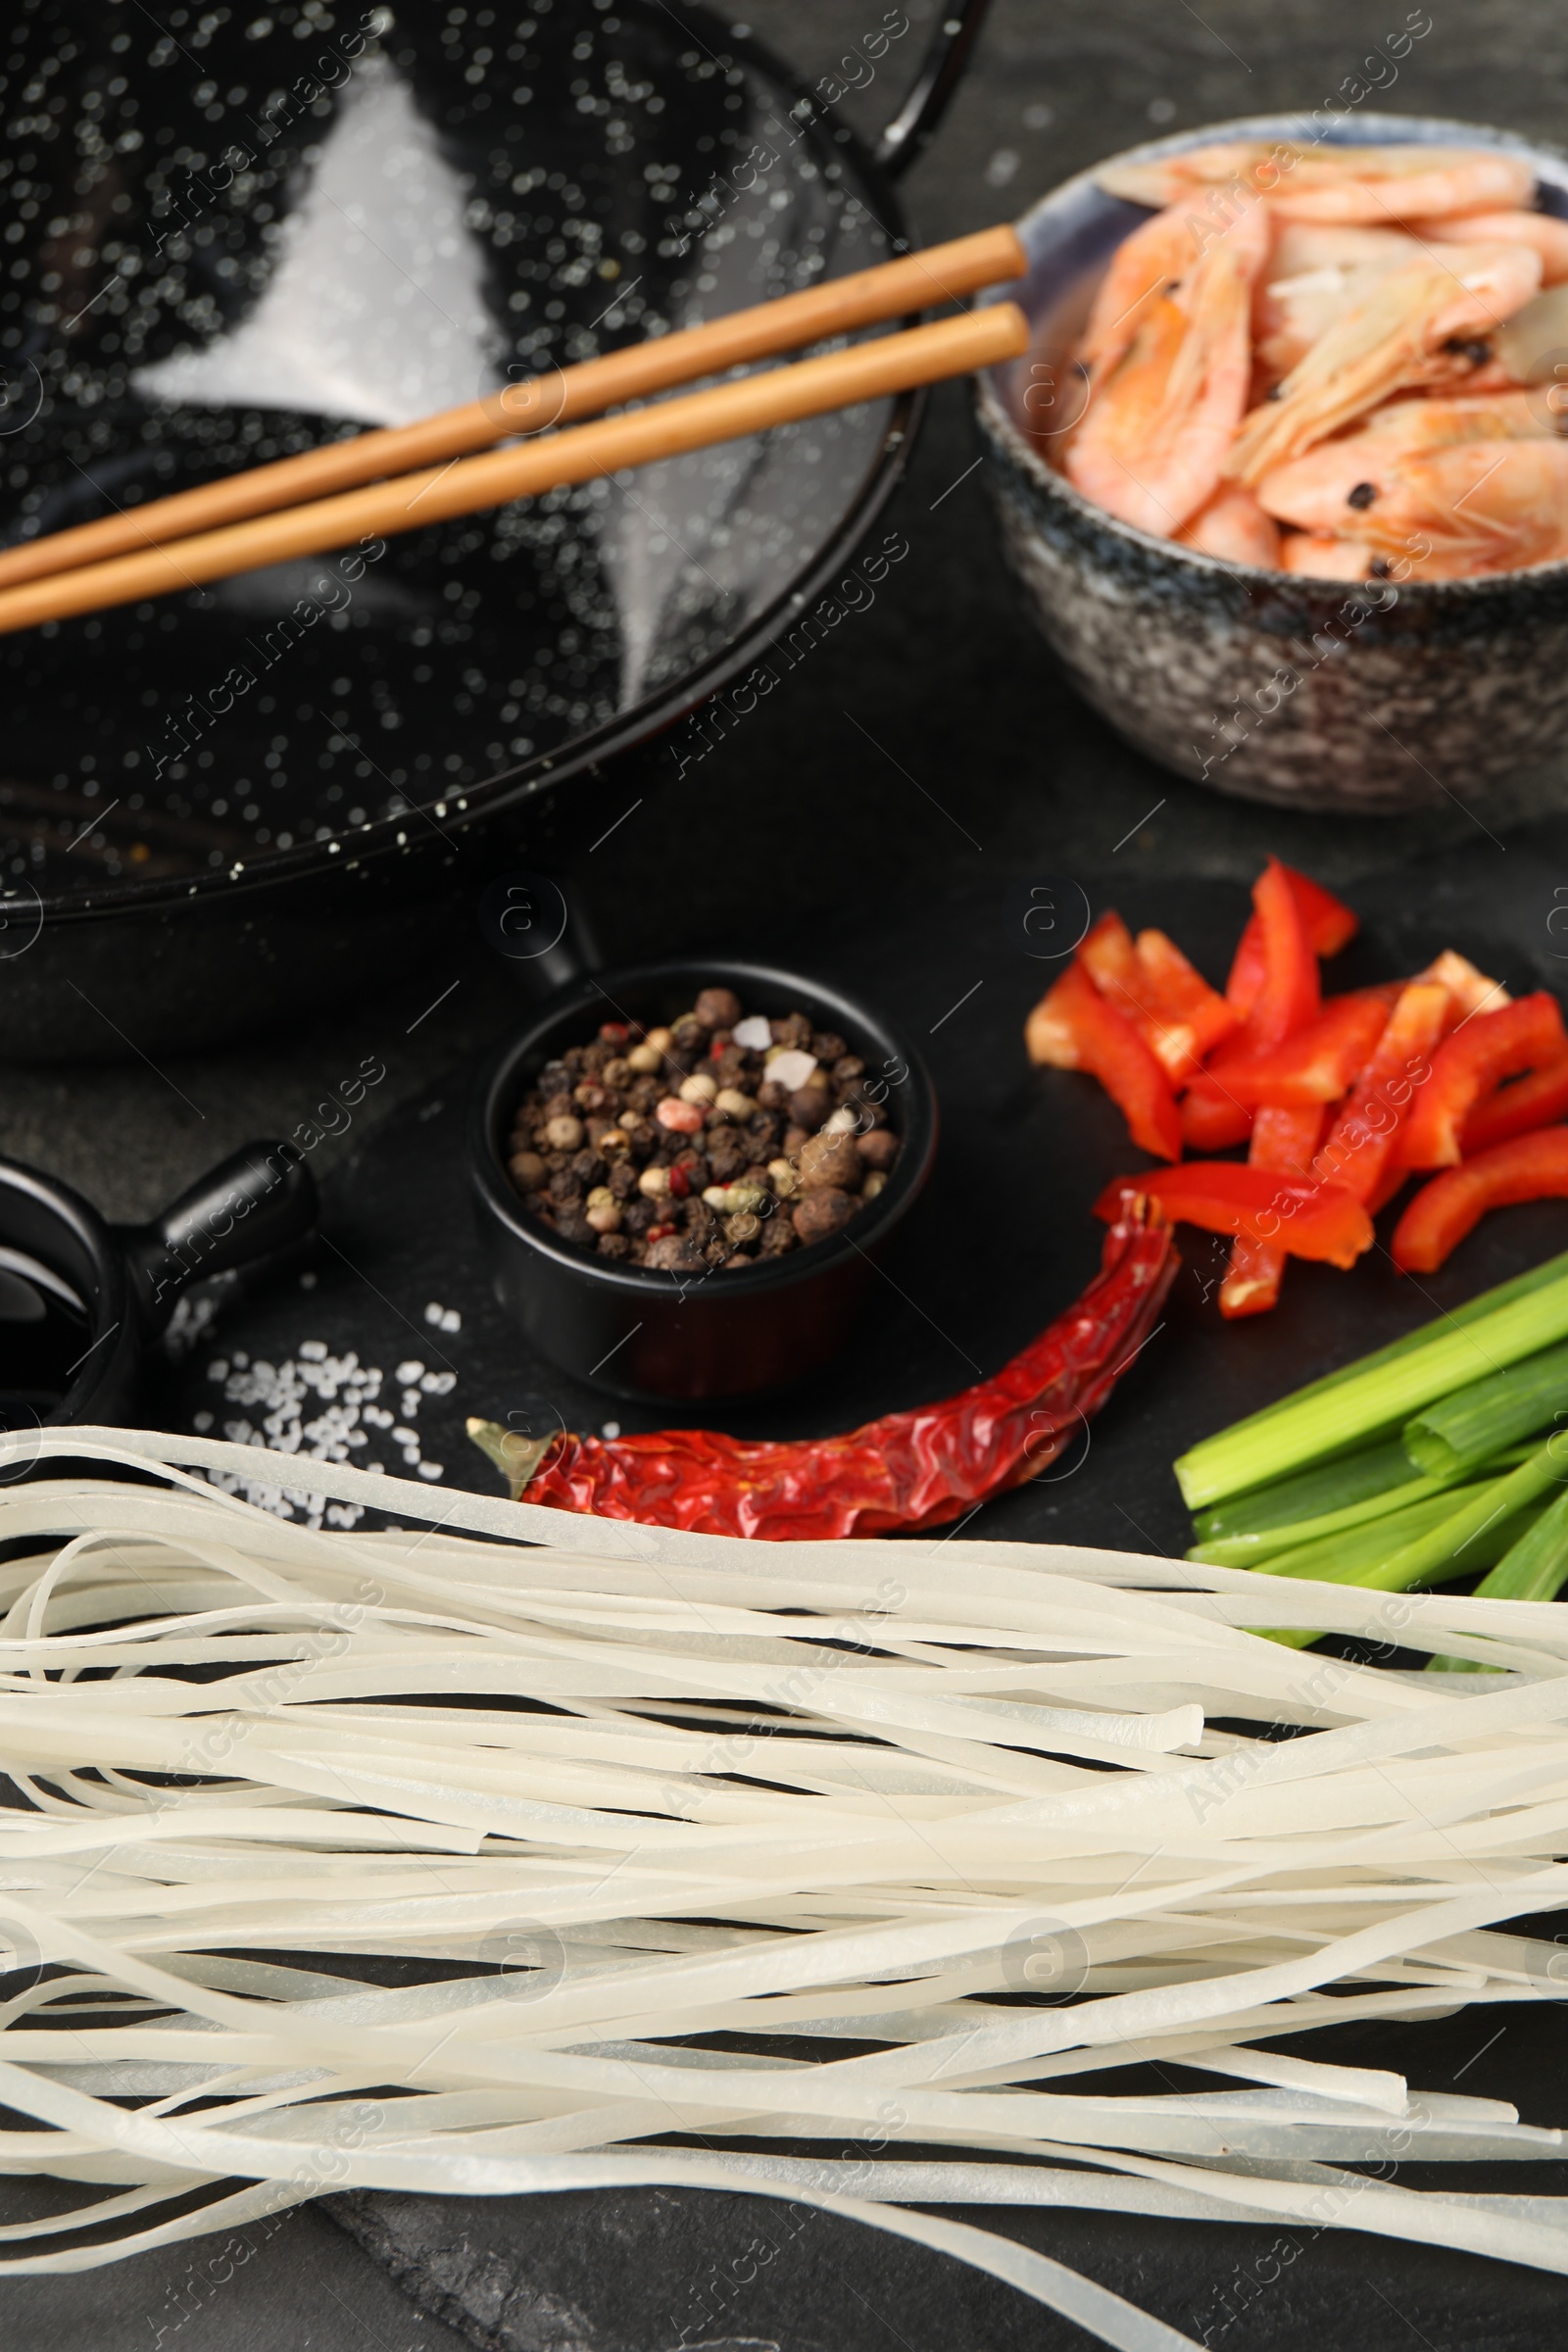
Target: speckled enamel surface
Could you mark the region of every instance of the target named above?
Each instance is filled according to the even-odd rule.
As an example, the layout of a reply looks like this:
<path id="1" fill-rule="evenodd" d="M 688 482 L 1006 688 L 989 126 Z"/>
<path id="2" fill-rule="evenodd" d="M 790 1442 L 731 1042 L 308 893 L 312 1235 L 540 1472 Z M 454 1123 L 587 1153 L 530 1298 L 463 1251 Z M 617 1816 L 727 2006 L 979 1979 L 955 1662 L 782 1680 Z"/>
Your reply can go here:
<path id="1" fill-rule="evenodd" d="M 1006 552 L 1050 643 L 1085 698 L 1124 736 L 1175 772 L 1241 796 L 1307 808 L 1390 812 L 1475 794 L 1560 747 L 1568 720 L 1568 564 L 1456 583 L 1324 582 L 1215 562 L 1121 523 L 1077 494 L 1012 420 L 1020 379 L 996 370 L 980 379 L 976 409 Z M 1032 263 L 1024 285 L 998 289 L 1038 320 L 1145 214 L 1102 193 L 1087 173 L 1055 190 L 1017 224 Z M 1494 130 L 1432 120 L 1360 115 L 1326 135 L 1369 144 L 1407 140 L 1527 151 L 1537 166 L 1546 207 L 1568 216 L 1568 159 Z M 1291 117 L 1268 117 L 1204 128 L 1131 151 L 1140 161 L 1218 138 L 1310 139 L 1313 128 Z"/>

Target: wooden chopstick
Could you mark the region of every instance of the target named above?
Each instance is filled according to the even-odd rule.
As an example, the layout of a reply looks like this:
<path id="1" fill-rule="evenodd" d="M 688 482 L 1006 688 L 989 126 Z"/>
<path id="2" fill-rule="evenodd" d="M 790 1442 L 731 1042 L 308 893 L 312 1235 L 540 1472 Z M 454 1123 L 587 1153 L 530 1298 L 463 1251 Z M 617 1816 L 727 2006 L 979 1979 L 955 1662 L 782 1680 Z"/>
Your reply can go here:
<path id="1" fill-rule="evenodd" d="M 472 453 L 500 440 L 595 416 L 610 408 L 967 294 L 1024 273 L 1027 259 L 1012 228 L 1000 226 L 534 378 L 401 427 L 377 429 L 0 552 L 0 588 L 123 555 Z"/>
<path id="2" fill-rule="evenodd" d="M 1028 348 L 1029 324 L 1015 304 L 1000 304 L 536 439 L 212 531 L 0 591 L 0 633 L 177 591 L 271 564 L 407 531 L 925 385 L 1020 356 Z"/>

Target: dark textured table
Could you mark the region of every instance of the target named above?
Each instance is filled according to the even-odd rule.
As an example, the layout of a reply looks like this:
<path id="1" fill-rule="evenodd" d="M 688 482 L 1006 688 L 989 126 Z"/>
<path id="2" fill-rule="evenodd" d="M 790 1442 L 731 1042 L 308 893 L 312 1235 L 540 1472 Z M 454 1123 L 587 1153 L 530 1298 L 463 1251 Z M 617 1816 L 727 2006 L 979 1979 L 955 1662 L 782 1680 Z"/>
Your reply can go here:
<path id="1" fill-rule="evenodd" d="M 1487 799 L 1397 821 L 1288 817 L 1182 784 L 1127 750 L 1064 687 L 1000 564 L 962 393 L 938 393 L 908 477 L 887 518 L 910 546 L 867 611 L 852 616 L 699 761 L 658 746 L 609 779 L 611 833 L 571 878 L 609 954 L 737 947 L 801 964 L 841 963 L 873 988 L 881 940 L 973 923 L 1014 874 L 1127 872 L 1125 899 L 1190 876 L 1196 919 L 1273 850 L 1332 881 L 1365 884 L 1393 922 L 1404 898 L 1419 929 L 1423 860 L 1444 852 L 1450 907 L 1496 903 L 1514 827 L 1568 805 L 1568 777 L 1553 766 Z M 1372 12 L 1350 0 L 1204 1 L 1002 1 L 943 136 L 908 183 L 917 227 L 934 240 L 1014 213 L 1066 173 L 1152 131 L 1273 107 L 1311 110 L 1342 87 L 1369 42 L 1406 21 L 1402 4 Z M 374 1052 L 389 1073 L 348 1136 L 317 1156 L 346 1179 L 370 1126 L 450 1092 L 459 1069 L 514 1016 L 514 981 L 469 929 L 433 939 L 418 970 L 358 972 L 311 1026 L 183 1060 L 8 1075 L 0 1089 L 0 1149 L 55 1169 L 114 1216 L 140 1216 L 236 1142 L 295 1125 L 331 1081 Z M 441 2317 L 425 2318 L 335 2221 L 309 2207 L 261 2229 L 215 2267 L 209 2246 L 151 2253 L 105 2272 L 0 2288 L 0 2339 L 23 2352 L 82 2340 L 102 2352 L 435 2349 L 462 2340 Z M 1198 2333 L 1208 2310 L 1228 2352 L 1329 2338 L 1379 2352 L 1405 2345 L 1520 2347 L 1547 2338 L 1555 2282 L 1434 2253 L 1429 2291 L 1412 2300 L 1380 2241 L 1343 2233 L 1321 2239 L 1288 2292 L 1220 2294 L 1253 2265 L 1260 2233 L 1217 2225 L 1170 2237 L 1138 2225 L 1138 2238 L 1162 2251 L 1150 2301 Z M 716 2316 L 687 2340 L 723 2352 L 769 2342 L 840 2352 L 906 2345 L 924 2318 L 956 2349 L 1084 2342 L 997 2289 L 971 2293 L 951 2265 L 867 2243 L 848 2226 L 826 2224 L 779 2269 L 777 2297 Z M 1568 20 L 1544 0 L 1476 0 L 1462 13 L 1438 11 L 1385 105 L 1502 122 L 1549 138 L 1568 116 Z M 539 2221 L 457 2210 L 418 2278 L 437 2313 L 458 2278 L 473 2340 L 506 2348 L 585 2344 L 568 2306 L 534 2306 L 524 2333 L 508 2318 L 508 2268 Z M 812 75 L 883 13 L 857 0 L 765 0 L 748 12 L 752 29 Z M 1139 2293 L 1124 2224 L 1107 2217 L 1010 2217 L 1019 2234 Z M 688 2314 L 626 2327 L 617 2352 L 673 2352 Z M 624 2260 L 656 2263 L 664 2224 L 645 2210 L 627 2219 Z M 5 2219 L 60 2204 L 65 2191 L 8 2191 Z M 851 102 L 867 128 L 890 111 L 890 82 Z M 1471 2059 L 1462 2018 L 1435 2063 L 1450 2074 Z M 436 967 L 461 985 L 415 1028 Z M 1537 837 L 1533 888 L 1550 898 L 1550 832 Z M 686 2278 L 701 2266 L 670 2220 L 665 2252 Z M 1529 2103 L 1533 2084 L 1502 2070 L 1485 2088 Z M 917 27 L 934 12 L 907 0 Z"/>

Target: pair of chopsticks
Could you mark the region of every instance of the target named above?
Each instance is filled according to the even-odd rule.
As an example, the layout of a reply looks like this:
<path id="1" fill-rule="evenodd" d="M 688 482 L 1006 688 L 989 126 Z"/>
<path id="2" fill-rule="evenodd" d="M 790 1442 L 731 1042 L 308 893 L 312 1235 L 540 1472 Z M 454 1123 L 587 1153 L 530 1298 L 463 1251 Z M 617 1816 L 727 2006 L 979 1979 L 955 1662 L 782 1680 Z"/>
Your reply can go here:
<path id="1" fill-rule="evenodd" d="M 392 535 L 919 387 L 1018 356 L 1028 347 L 1028 324 L 1014 304 L 1000 304 L 627 413 L 603 417 L 603 410 L 892 318 L 1023 274 L 1028 263 L 1013 230 L 1001 226 L 542 376 L 403 427 L 379 429 L 0 552 L 0 634 L 156 596 L 372 538 Z M 498 451 L 489 445 L 520 435 L 540 436 Z"/>

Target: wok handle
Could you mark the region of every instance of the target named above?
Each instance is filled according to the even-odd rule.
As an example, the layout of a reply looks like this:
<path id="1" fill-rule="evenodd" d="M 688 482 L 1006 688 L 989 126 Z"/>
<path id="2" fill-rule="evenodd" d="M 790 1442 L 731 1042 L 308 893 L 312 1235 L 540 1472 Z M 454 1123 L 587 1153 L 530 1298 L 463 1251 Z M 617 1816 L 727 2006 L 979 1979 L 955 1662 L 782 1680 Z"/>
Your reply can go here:
<path id="1" fill-rule="evenodd" d="M 899 180 L 935 133 L 961 79 L 988 12 L 990 0 L 948 0 L 925 53 L 914 83 L 902 109 L 884 129 L 873 151 L 875 160 L 890 179 Z"/>
<path id="2" fill-rule="evenodd" d="M 257 1272 L 297 1251 L 316 1231 L 318 1209 L 315 1180 L 294 1145 L 259 1142 L 241 1148 L 196 1183 L 148 1225 L 121 1231 L 145 1320 L 152 1330 L 164 1328 L 185 1287 L 220 1274 Z"/>

